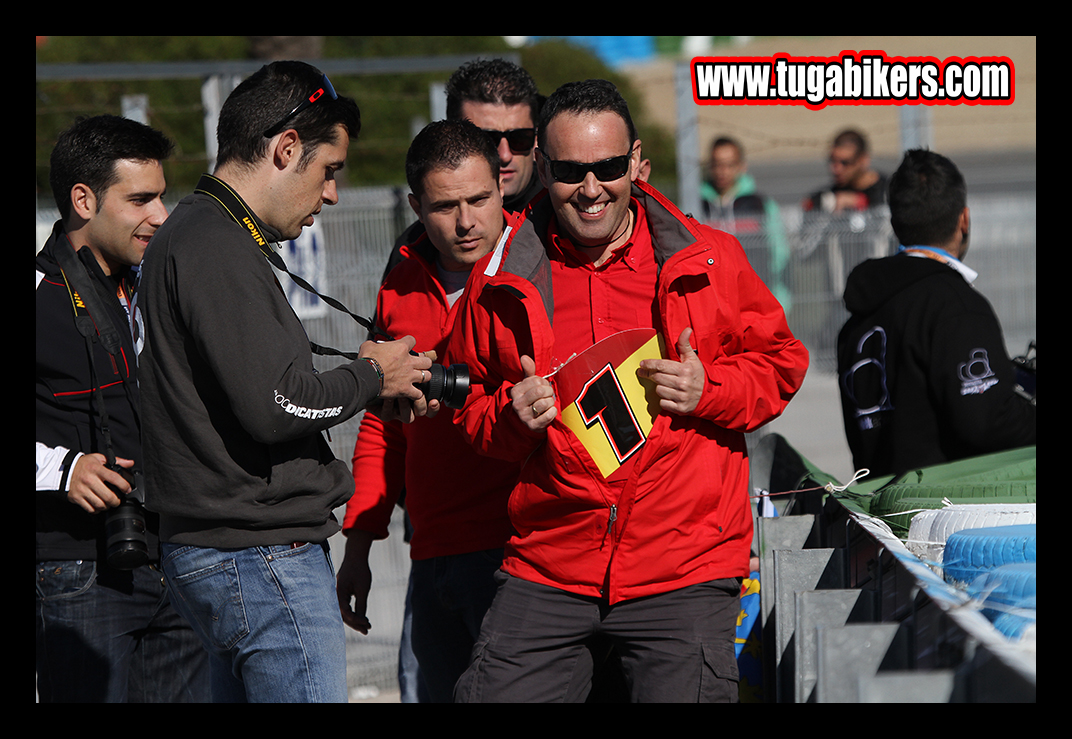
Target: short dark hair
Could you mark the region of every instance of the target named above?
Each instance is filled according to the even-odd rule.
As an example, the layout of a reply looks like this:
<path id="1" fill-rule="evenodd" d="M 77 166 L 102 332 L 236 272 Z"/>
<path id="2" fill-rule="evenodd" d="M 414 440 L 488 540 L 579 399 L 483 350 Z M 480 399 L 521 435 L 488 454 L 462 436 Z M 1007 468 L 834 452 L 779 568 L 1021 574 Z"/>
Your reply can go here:
<path id="1" fill-rule="evenodd" d="M 606 80 L 598 79 L 590 79 L 584 81 L 565 83 L 550 95 L 542 107 L 537 131 L 539 146 L 545 147 L 546 127 L 560 113 L 587 114 L 610 112 L 618 114 L 626 123 L 631 147 L 637 139 L 637 134 L 626 102 L 614 84 Z"/>
<path id="2" fill-rule="evenodd" d="M 713 155 L 714 150 L 722 146 L 730 146 L 734 147 L 739 158 L 743 161 L 745 158 L 745 154 L 743 146 L 735 139 L 727 136 L 720 136 L 713 141 L 711 145 L 710 150 Z"/>
<path id="3" fill-rule="evenodd" d="M 463 64 L 450 77 L 446 85 L 447 102 L 446 109 L 447 118 L 457 120 L 462 117 L 462 104 L 467 101 L 481 103 L 529 106 L 534 124 L 538 119 L 542 100 L 536 84 L 526 70 L 514 63 L 500 59 L 476 60 Z"/>
<path id="4" fill-rule="evenodd" d="M 307 63 L 295 61 L 278 61 L 264 66 L 236 87 L 228 97 L 220 112 L 217 130 L 217 167 L 230 163 L 253 165 L 267 155 L 270 140 L 264 134 L 322 85 L 323 72 Z M 299 168 L 304 169 L 322 143 L 334 143 L 337 138 L 336 128 L 340 123 L 345 127 L 351 140 L 356 139 L 361 127 L 360 112 L 355 100 L 340 95 L 335 99 L 323 98 L 288 121 L 287 126 L 297 132 L 303 147 Z"/>
<path id="5" fill-rule="evenodd" d="M 847 129 L 840 132 L 834 139 L 832 144 L 832 148 L 836 148 L 841 146 L 850 145 L 856 148 L 856 157 L 869 152 L 869 144 L 867 138 L 860 132 L 854 129 Z"/>
<path id="6" fill-rule="evenodd" d="M 967 203 L 965 179 L 954 163 L 942 155 L 923 149 L 907 150 L 901 164 L 889 180 L 888 198 L 893 230 L 903 246 L 922 245 L 936 246 L 946 243 L 955 234 L 960 216 Z"/>
<path id="7" fill-rule="evenodd" d="M 497 149 L 484 132 L 468 120 L 441 120 L 429 124 L 416 136 L 407 153 L 405 168 L 407 180 L 412 193 L 419 199 L 424 194 L 424 179 L 430 172 L 441 169 L 455 170 L 469 157 L 481 157 L 488 163 L 494 181 L 498 181 L 500 165 Z"/>
<path id="8" fill-rule="evenodd" d="M 175 146 L 164 134 L 141 123 L 115 115 L 104 115 L 94 117 L 79 117 L 74 124 L 60 135 L 50 157 L 50 183 L 55 201 L 63 220 L 68 219 L 71 211 L 71 190 L 78 183 L 86 184 L 96 195 L 99 208 L 108 189 L 117 182 L 116 163 L 122 159 L 142 162 L 167 160 Z"/>

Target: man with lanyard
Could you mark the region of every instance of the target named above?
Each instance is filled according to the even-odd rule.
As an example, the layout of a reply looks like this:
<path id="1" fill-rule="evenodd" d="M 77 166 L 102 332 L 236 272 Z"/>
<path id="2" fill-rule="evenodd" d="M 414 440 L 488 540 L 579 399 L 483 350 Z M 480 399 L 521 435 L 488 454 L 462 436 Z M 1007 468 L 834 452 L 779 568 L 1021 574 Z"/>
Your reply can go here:
<path id="1" fill-rule="evenodd" d="M 592 639 L 608 638 L 616 645 L 632 701 L 735 701 L 737 694 L 734 637 L 741 577 L 748 574 L 751 522 L 744 434 L 778 416 L 800 386 L 807 366 L 807 350 L 789 333 L 781 307 L 750 268 L 737 241 L 682 214 L 657 191 L 636 179 L 642 154 L 626 103 L 610 82 L 591 80 L 562 86 L 544 104 L 538 129 L 537 167 L 549 195 L 532 206 L 518 231 L 472 271 L 449 348 L 451 359 L 469 364 L 473 390 L 457 421 L 480 453 L 525 462 L 508 506 L 516 534 L 508 541 L 499 590 L 455 695 L 457 701 L 581 701 L 588 695 L 594 667 Z M 569 360 L 634 331 L 662 339 L 664 359 L 654 338 L 633 377 L 600 369 L 582 389 L 567 388 L 563 374 L 575 366 Z M 637 375 L 651 388 L 646 409 L 613 389 L 638 384 Z M 619 455 L 618 466 L 602 464 L 601 427 Z M 646 432 L 638 420 L 650 414 Z"/>
<path id="2" fill-rule="evenodd" d="M 907 470 L 1036 443 L 1036 407 L 1015 392 L 1015 370 L 1006 352 L 1001 327 L 988 301 L 971 285 L 977 274 L 962 262 L 968 250 L 970 221 L 964 178 L 952 160 L 927 150 L 909 150 L 888 185 L 892 228 L 903 246 L 896 256 L 862 262 L 849 275 L 843 299 L 851 314 L 838 337 L 838 367 L 845 430 L 856 469 L 868 468 L 873 476 L 902 473 Z"/>
<path id="3" fill-rule="evenodd" d="M 307 63 L 282 61 L 264 66 L 232 91 L 220 112 L 216 176 L 204 175 L 195 193 L 182 200 L 146 250 L 141 281 L 147 324 L 142 375 L 148 506 L 160 514 L 164 573 L 178 596 L 177 606 L 196 628 L 211 656 L 215 702 L 347 702 L 346 651 L 327 539 L 340 529 L 332 511 L 350 498 L 355 483 L 346 464 L 333 456 L 322 432 L 350 418 L 376 398 L 401 398 L 406 418 L 426 413 L 428 405 L 416 384 L 429 380 L 430 358 L 412 354 L 414 339 L 362 344 L 355 360 L 321 373 L 314 370 L 309 339 L 278 283 L 272 265 L 284 266 L 273 244 L 298 237 L 324 207 L 339 201 L 335 178 L 361 125 L 357 103 L 336 93 L 326 76 Z"/>
<path id="4" fill-rule="evenodd" d="M 166 185 L 162 165 L 174 147 L 165 136 L 145 125 L 115 115 L 81 119 L 61 135 L 51 155 L 50 181 L 61 217 L 37 258 L 36 321 L 36 416 L 37 452 L 36 539 L 37 563 L 37 695 L 41 702 L 188 702 L 208 699 L 207 659 L 189 625 L 174 611 L 160 571 L 156 516 L 143 514 L 144 534 L 117 525 L 127 520 L 115 509 L 130 495 L 125 509 L 140 509 L 132 483 L 142 471 L 137 366 L 142 322 L 134 300 L 134 276 L 148 241 L 168 215 L 162 200 Z"/>

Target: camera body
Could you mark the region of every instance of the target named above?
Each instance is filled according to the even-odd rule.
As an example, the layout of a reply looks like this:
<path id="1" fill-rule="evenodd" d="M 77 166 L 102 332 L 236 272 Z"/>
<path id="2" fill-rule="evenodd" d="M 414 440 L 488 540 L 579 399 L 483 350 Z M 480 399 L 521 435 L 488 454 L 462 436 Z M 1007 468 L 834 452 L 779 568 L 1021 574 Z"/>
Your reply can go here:
<path id="1" fill-rule="evenodd" d="M 433 363 L 429 370 L 430 378 L 428 382 L 416 385 L 422 392 L 427 400 L 437 400 L 448 407 L 455 409 L 461 409 L 470 391 L 470 378 L 467 364 L 455 364 L 448 366 Z"/>
<path id="2" fill-rule="evenodd" d="M 119 570 L 133 570 L 149 562 L 144 503 L 144 491 L 141 472 L 133 473 L 114 464 L 107 467 L 125 478 L 131 488 L 130 492 L 121 496 L 121 502 L 119 506 L 108 511 L 105 518 L 106 540 L 106 557 L 109 565 Z"/>

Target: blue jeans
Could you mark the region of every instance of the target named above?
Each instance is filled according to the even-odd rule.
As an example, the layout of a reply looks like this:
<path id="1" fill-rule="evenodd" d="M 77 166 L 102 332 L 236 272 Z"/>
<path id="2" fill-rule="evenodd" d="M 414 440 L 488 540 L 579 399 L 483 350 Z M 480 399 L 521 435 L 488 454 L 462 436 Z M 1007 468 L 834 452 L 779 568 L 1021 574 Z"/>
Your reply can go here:
<path id="1" fill-rule="evenodd" d="M 211 657 L 213 698 L 215 702 L 347 702 L 345 633 L 335 592 L 335 575 L 326 546 L 315 543 L 296 546 L 284 545 L 225 550 L 164 543 L 162 563 L 177 608 L 191 623 Z"/>
<path id="2" fill-rule="evenodd" d="M 131 571 L 118 571 L 89 560 L 36 562 L 36 663 L 38 698 L 42 702 L 146 702 L 157 703 L 206 702 L 211 700 L 208 657 L 189 625 L 172 607 L 162 573 L 154 566 L 144 566 Z"/>
<path id="3" fill-rule="evenodd" d="M 419 666 L 421 680 L 431 702 L 452 702 L 455 682 L 467 668 L 485 615 L 495 596 L 497 585 L 495 575 L 502 563 L 503 549 L 495 549 L 412 561 L 411 567 L 412 647 Z"/>

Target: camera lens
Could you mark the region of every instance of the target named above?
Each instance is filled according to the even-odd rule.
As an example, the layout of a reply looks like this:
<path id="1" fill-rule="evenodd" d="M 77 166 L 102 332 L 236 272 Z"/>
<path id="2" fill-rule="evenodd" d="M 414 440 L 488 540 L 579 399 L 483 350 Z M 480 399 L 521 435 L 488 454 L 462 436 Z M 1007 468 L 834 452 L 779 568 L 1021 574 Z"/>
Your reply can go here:
<path id="1" fill-rule="evenodd" d="M 138 501 L 127 498 L 119 506 L 108 513 L 105 521 L 107 562 L 113 567 L 124 570 L 134 569 L 147 563 L 149 558 L 146 535 L 145 517 L 141 505 Z"/>
<path id="2" fill-rule="evenodd" d="M 418 385 L 427 400 L 437 400 L 449 407 L 455 409 L 462 408 L 470 390 L 470 382 L 468 368 L 466 364 L 455 364 L 448 367 L 434 363 L 429 370 L 430 378 L 428 382 Z"/>
<path id="3" fill-rule="evenodd" d="M 120 505 L 107 513 L 105 518 L 106 556 L 108 564 L 116 569 L 131 570 L 148 563 L 149 556 L 146 532 L 146 522 L 141 493 L 140 474 L 133 474 L 115 464 L 108 467 L 124 477 L 131 487 L 130 492 L 123 495 Z"/>

